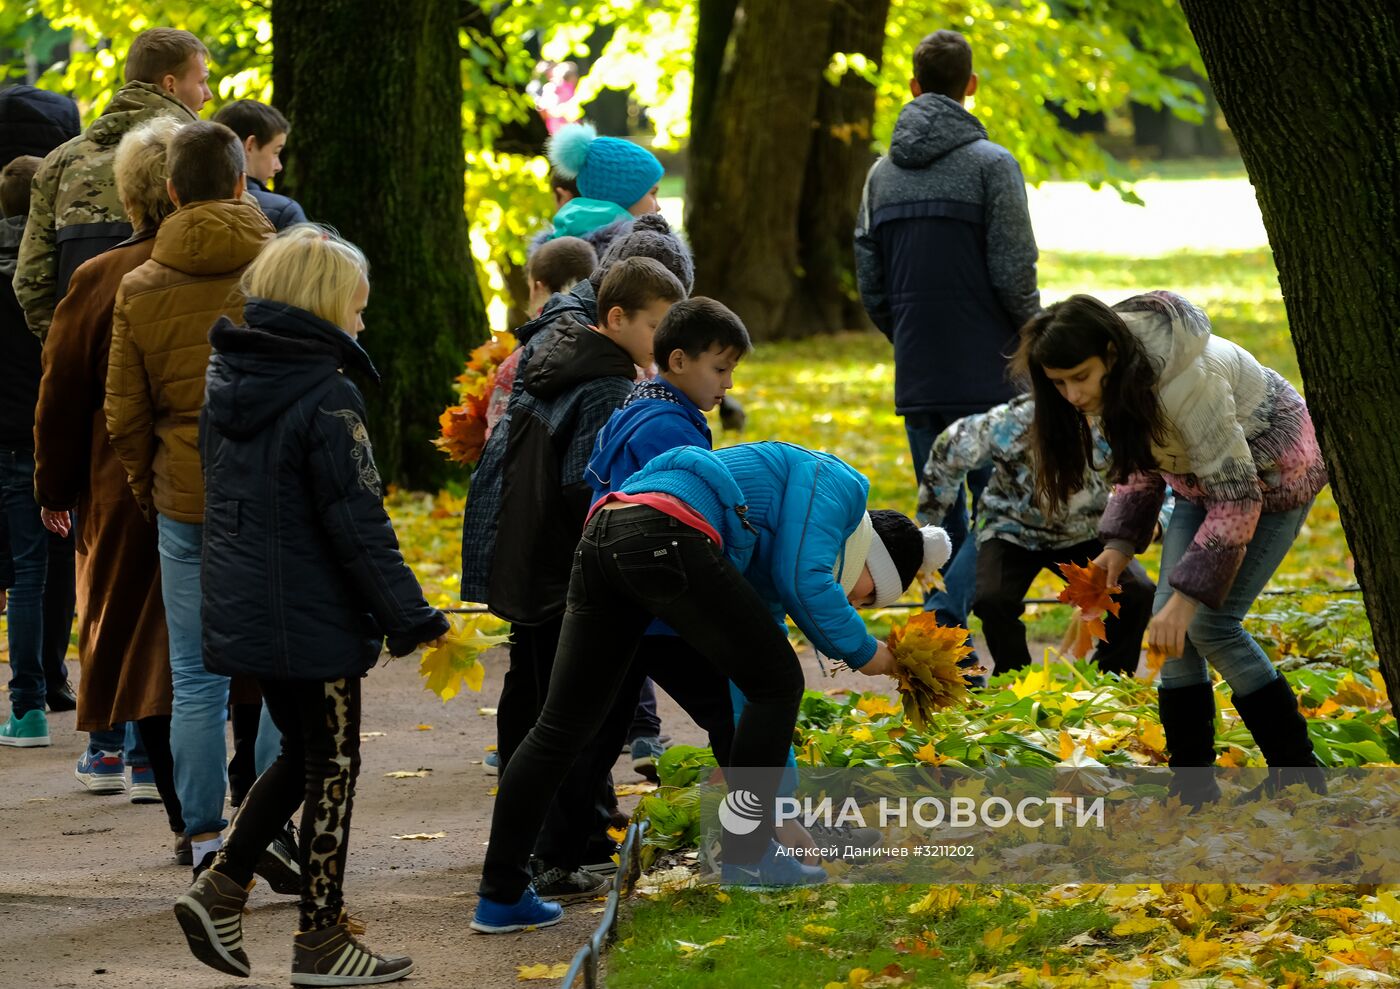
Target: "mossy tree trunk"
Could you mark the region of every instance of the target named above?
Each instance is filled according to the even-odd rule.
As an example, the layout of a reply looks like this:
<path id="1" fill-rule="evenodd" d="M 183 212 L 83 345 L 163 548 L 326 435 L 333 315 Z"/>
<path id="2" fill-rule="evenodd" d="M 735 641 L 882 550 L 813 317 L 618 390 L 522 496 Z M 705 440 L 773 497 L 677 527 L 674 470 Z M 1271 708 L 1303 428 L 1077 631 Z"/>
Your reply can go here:
<path id="1" fill-rule="evenodd" d="M 1210 80 L 1253 182 L 1279 271 L 1279 279 L 1312 416 L 1318 428 L 1344 530 L 1352 550 L 1391 703 L 1400 701 L 1400 508 L 1394 486 L 1400 466 L 1400 237 L 1400 103 L 1400 8 L 1391 0 L 1354 0 L 1343 9 L 1324 0 L 1184 0 L 1182 4 L 1205 61 Z"/>
<path id="2" fill-rule="evenodd" d="M 365 251 L 371 263 L 371 294 L 362 341 L 383 376 L 379 386 L 365 385 L 377 463 L 386 480 L 413 487 L 436 487 L 446 475 L 446 461 L 431 445 L 440 411 L 454 400 L 453 380 L 468 350 L 486 338 L 486 316 L 469 249 L 464 183 L 458 26 L 460 7 L 454 0 L 403 0 L 389 9 L 374 0 L 324 0 L 314 4 L 290 0 L 274 6 L 274 99 L 292 123 L 281 187 L 300 201 L 311 219 L 330 224 Z"/>
<path id="3" fill-rule="evenodd" d="M 686 226 L 696 257 L 696 292 L 721 298 L 743 318 L 756 340 L 805 336 L 865 324 L 855 291 L 851 241 L 861 184 L 872 158 L 870 129 L 875 97 L 873 86 L 849 72 L 834 86 L 823 77 L 834 52 L 859 52 L 879 61 L 890 0 L 853 4 L 822 0 L 794 3 L 778 0 L 700 0 L 695 56 Z"/>

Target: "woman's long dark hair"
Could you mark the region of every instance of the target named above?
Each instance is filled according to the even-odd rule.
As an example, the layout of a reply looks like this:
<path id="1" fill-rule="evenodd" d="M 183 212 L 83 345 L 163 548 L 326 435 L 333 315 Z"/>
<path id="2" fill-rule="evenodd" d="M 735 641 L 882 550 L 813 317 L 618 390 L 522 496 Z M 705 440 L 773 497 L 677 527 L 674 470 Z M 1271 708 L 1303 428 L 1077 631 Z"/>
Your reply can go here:
<path id="1" fill-rule="evenodd" d="M 1035 405 L 1031 441 L 1035 460 L 1037 497 L 1047 514 L 1059 510 L 1083 485 L 1084 473 L 1093 466 L 1093 439 L 1085 416 L 1060 395 L 1043 368 L 1068 369 L 1097 356 L 1110 368 L 1103 381 L 1102 427 L 1111 450 L 1110 478 L 1120 484 L 1133 473 L 1157 469 L 1151 444 L 1165 441 L 1166 427 L 1155 389 L 1158 373 L 1148 353 L 1117 313 L 1090 295 L 1076 295 L 1043 310 L 1020 330 L 1020 343 L 1012 361 L 1013 372 L 1030 386 Z"/>

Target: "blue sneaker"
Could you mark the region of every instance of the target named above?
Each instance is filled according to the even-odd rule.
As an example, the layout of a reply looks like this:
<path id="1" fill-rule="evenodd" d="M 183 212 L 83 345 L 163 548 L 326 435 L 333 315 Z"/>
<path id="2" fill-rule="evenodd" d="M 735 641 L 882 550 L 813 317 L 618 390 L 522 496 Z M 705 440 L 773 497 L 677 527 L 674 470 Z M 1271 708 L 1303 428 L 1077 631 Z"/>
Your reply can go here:
<path id="1" fill-rule="evenodd" d="M 499 757 L 497 751 L 493 751 L 486 753 L 483 762 L 483 771 L 486 775 L 495 776 L 499 776 Z"/>
<path id="2" fill-rule="evenodd" d="M 633 770 L 651 782 L 658 782 L 657 761 L 667 748 L 659 736 L 642 736 L 631 741 L 630 750 Z"/>
<path id="3" fill-rule="evenodd" d="M 162 799 L 157 788 L 153 771 L 150 766 L 130 766 L 130 779 L 128 785 L 128 799 L 131 804 L 154 804 L 161 803 Z"/>
<path id="4" fill-rule="evenodd" d="M 76 778 L 91 792 L 99 794 L 123 793 L 126 788 L 123 757 L 121 752 L 101 751 L 95 754 L 86 750 L 78 761 L 75 773 Z"/>
<path id="5" fill-rule="evenodd" d="M 472 930 L 486 934 L 500 934 L 555 925 L 563 920 L 564 909 L 557 904 L 542 901 L 532 888 L 527 888 L 518 902 L 508 905 L 483 897 L 479 898 L 473 919 L 470 924 Z"/>
<path id="6" fill-rule="evenodd" d="M 778 855 L 779 847 L 775 841 L 770 841 L 769 847 L 760 860 L 752 865 L 742 865 L 724 862 L 721 869 L 721 884 L 726 887 L 757 888 L 822 884 L 830 878 L 820 866 L 805 865 L 794 855 Z"/>

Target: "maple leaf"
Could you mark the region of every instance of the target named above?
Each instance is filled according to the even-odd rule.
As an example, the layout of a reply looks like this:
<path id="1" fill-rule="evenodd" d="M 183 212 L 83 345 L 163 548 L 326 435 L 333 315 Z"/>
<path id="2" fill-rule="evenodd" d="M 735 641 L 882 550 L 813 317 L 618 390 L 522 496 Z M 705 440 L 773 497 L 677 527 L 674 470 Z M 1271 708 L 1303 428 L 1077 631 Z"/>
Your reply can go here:
<path id="1" fill-rule="evenodd" d="M 922 731 L 934 712 L 958 705 L 966 705 L 971 697 L 963 676 L 973 671 L 958 667 L 958 662 L 971 653 L 965 628 L 939 626 L 933 614 L 925 612 L 912 617 L 906 624 L 892 627 L 887 643 L 895 659 L 895 676 L 901 696 L 906 720 Z"/>
<path id="2" fill-rule="evenodd" d="M 425 679 L 425 688 L 435 693 L 445 702 L 458 694 L 464 685 L 474 691 L 480 691 L 484 681 L 485 669 L 478 656 L 488 649 L 509 642 L 509 634 L 503 634 L 504 624 L 489 616 L 479 616 L 465 620 L 452 615 L 452 627 L 445 637 L 443 644 L 425 652 L 420 661 L 420 673 Z"/>
<path id="3" fill-rule="evenodd" d="M 1079 609 L 1076 632 L 1071 649 L 1076 658 L 1084 658 L 1093 646 L 1093 641 L 1106 639 L 1105 614 L 1119 615 L 1120 604 L 1112 598 L 1121 591 L 1119 585 L 1107 586 L 1107 571 L 1091 563 L 1084 567 L 1071 563 L 1062 563 L 1057 566 L 1068 585 L 1059 592 L 1058 600 Z"/>

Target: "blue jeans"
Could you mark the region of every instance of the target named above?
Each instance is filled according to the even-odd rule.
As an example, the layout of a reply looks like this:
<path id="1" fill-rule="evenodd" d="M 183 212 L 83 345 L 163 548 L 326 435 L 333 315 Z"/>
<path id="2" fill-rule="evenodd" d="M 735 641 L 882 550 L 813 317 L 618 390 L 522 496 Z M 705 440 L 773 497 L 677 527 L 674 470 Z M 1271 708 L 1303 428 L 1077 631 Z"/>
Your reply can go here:
<path id="1" fill-rule="evenodd" d="M 932 591 L 926 599 L 924 610 L 934 612 L 941 625 L 966 627 L 975 589 L 976 559 L 976 539 L 968 537 L 975 526 L 976 510 L 982 492 L 990 478 L 991 468 L 984 468 L 968 473 L 965 485 L 960 485 L 958 496 L 942 520 L 919 517 L 920 524 L 936 523 L 942 526 L 950 538 L 952 554 L 943 571 L 946 591 Z M 916 478 L 916 485 L 921 484 L 923 471 L 936 438 L 960 417 L 936 413 L 905 415 L 904 420 Z M 973 510 L 969 517 L 966 494 L 970 490 Z"/>
<path id="2" fill-rule="evenodd" d="M 1200 605 L 1188 629 L 1185 649 L 1180 657 L 1170 657 L 1162 667 L 1161 687 L 1174 688 L 1210 683 L 1208 664 L 1219 672 L 1236 695 L 1251 694 L 1280 676 L 1270 659 L 1242 626 L 1243 619 L 1292 546 L 1312 504 L 1289 511 L 1263 514 L 1221 609 Z M 1169 582 L 1172 569 L 1185 553 L 1206 515 L 1204 508 L 1179 497 L 1163 539 L 1162 562 L 1153 608 L 1154 614 L 1163 608 L 1174 591 Z"/>
<path id="3" fill-rule="evenodd" d="M 168 629 L 173 693 L 170 734 L 175 783 L 188 835 L 220 832 L 228 822 L 222 815 L 227 791 L 227 757 L 226 724 L 229 695 L 229 678 L 206 671 L 202 657 L 200 564 L 203 526 L 175 521 L 162 515 L 157 520 L 163 599 Z"/>
<path id="4" fill-rule="evenodd" d="M 33 493 L 34 458 L 31 451 L 0 448 L 0 500 L 9 534 L 9 543 L 14 573 L 14 584 L 8 595 L 7 618 L 11 675 L 9 690 L 12 714 L 17 717 L 36 709 L 43 711 L 46 705 L 46 686 L 42 662 L 43 602 L 48 556 L 48 533 L 40 521 L 39 508 Z"/>

